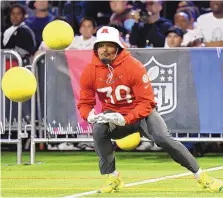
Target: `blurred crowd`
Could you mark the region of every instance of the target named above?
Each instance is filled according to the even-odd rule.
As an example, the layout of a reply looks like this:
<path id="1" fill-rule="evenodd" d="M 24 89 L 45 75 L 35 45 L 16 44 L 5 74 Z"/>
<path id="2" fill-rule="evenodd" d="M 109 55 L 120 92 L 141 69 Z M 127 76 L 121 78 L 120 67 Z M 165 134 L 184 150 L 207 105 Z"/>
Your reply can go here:
<path id="1" fill-rule="evenodd" d="M 68 22 L 73 28 L 75 33 L 75 37 L 72 43 L 67 49 L 91 49 L 94 43 L 96 30 L 103 25 L 108 25 L 117 28 L 120 33 L 120 38 L 127 48 L 141 48 L 162 47 L 166 48 L 181 47 L 218 47 L 223 46 L 223 1 L 198 2 L 188 1 L 171 2 L 158 0 L 144 1 L 97 1 L 46 1 L 39 0 L 35 1 L 1 1 L 1 47 L 4 49 L 13 49 L 17 51 L 25 61 L 30 61 L 29 58 L 34 56 L 43 51 L 49 50 L 42 40 L 42 32 L 44 28 L 49 22 L 59 19 Z"/>

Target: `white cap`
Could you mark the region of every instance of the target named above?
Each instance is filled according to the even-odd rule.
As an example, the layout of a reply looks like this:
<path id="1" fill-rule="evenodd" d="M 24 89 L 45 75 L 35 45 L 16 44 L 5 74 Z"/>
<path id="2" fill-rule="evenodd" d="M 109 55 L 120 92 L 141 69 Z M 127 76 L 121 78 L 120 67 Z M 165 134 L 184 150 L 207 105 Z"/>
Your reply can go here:
<path id="1" fill-rule="evenodd" d="M 119 38 L 120 37 L 119 35 L 119 31 L 115 28 L 107 26 L 104 26 L 98 30 L 96 36 L 96 40 L 94 46 L 94 50 L 96 46 L 96 45 L 101 42 L 112 42 L 118 44 L 121 48 L 125 48 L 124 47 Z"/>

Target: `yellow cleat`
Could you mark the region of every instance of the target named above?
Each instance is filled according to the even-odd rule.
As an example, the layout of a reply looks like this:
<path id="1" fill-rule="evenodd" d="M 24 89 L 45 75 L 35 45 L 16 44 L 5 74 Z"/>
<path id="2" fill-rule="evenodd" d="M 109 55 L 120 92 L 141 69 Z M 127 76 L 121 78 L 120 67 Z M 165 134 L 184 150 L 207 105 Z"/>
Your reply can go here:
<path id="1" fill-rule="evenodd" d="M 119 191 L 120 189 L 124 187 L 124 183 L 119 176 L 117 176 L 119 177 L 110 175 L 109 174 L 108 179 L 105 185 L 98 190 L 97 193 L 110 193 Z"/>
<path id="2" fill-rule="evenodd" d="M 201 186 L 202 188 L 207 189 L 212 192 L 223 192 L 223 182 L 219 180 L 209 176 L 209 175 L 204 172 L 202 173 L 201 174 L 199 179 L 198 182 Z"/>

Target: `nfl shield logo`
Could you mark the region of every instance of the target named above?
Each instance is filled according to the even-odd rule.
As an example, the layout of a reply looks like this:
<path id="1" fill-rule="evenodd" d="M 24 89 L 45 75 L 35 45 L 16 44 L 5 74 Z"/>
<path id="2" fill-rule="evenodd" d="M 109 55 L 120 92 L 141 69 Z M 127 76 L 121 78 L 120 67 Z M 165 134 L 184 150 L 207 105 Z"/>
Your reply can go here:
<path id="1" fill-rule="evenodd" d="M 162 115 L 167 114 L 171 112 L 176 108 L 177 104 L 177 65 L 178 64 L 174 63 L 170 65 L 164 65 L 160 63 L 153 57 L 144 65 L 146 67 L 148 76 L 149 76 L 154 93 L 155 97 L 155 101 L 156 101 L 158 106 L 158 110 L 161 116 Z"/>

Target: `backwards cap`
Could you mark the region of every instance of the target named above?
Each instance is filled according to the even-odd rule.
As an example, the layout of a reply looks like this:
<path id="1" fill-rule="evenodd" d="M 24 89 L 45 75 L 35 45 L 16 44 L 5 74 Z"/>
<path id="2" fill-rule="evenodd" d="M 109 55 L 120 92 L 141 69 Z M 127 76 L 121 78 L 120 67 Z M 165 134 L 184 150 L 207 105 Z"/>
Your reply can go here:
<path id="1" fill-rule="evenodd" d="M 112 42 L 118 44 L 121 48 L 125 48 L 124 47 L 119 38 L 119 31 L 116 29 L 112 27 L 106 26 L 104 26 L 98 30 L 96 36 L 96 40 L 94 45 L 94 49 L 96 49 L 97 44 L 101 42 Z"/>

